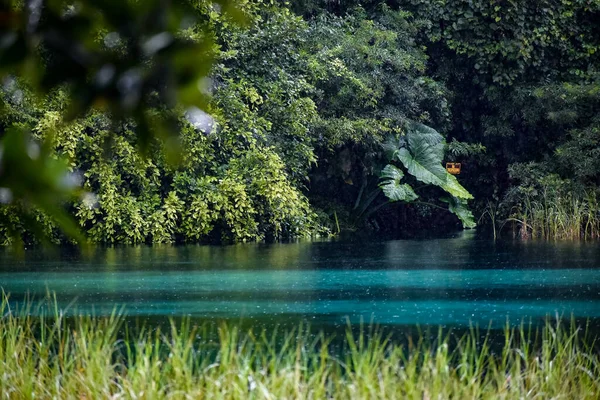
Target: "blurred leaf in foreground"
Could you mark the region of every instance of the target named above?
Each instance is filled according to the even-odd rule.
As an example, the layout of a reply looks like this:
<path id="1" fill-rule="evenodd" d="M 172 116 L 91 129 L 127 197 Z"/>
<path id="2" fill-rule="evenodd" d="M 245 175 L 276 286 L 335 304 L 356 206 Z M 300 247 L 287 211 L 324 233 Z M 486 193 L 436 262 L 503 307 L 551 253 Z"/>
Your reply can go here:
<path id="1" fill-rule="evenodd" d="M 212 22 L 216 12 L 238 23 L 243 21 L 242 12 L 229 0 L 191 2 L 180 0 L 143 0 L 137 1 L 95 0 L 66 1 L 62 0 L 0 0 L 0 82 L 17 79 L 24 82 L 40 100 L 57 88 L 67 90 L 71 101 L 64 113 L 67 120 L 83 116 L 92 108 L 106 111 L 115 125 L 127 119 L 135 124 L 138 148 L 146 155 L 153 139 L 160 139 L 171 160 L 179 152 L 176 123 L 180 115 L 172 110 L 201 109 L 208 103 L 207 93 L 201 89 L 201 83 L 208 74 L 217 53 Z M 60 202 L 80 194 L 75 180 L 70 180 L 66 163 L 49 154 L 43 145 L 33 142 L 26 127 L 8 125 L 0 128 L 0 202 L 33 206 L 49 215 L 68 236 L 79 241 L 81 237 L 74 222 L 63 209 Z"/>

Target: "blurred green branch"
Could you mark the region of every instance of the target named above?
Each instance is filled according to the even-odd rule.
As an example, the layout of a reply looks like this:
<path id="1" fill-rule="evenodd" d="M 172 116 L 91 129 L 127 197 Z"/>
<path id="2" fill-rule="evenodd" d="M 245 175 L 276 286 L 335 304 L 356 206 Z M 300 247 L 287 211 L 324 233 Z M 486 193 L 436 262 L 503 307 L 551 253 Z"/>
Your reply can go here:
<path id="1" fill-rule="evenodd" d="M 70 99 L 61 116 L 67 121 L 83 116 L 92 109 L 104 110 L 115 127 L 124 120 L 134 123 L 138 150 L 146 154 L 152 141 L 159 138 L 170 160 L 175 160 L 179 148 L 177 121 L 183 113 L 171 110 L 186 110 L 196 112 L 206 107 L 208 95 L 202 88 L 202 81 L 208 74 L 219 50 L 214 37 L 214 20 L 220 17 L 236 23 L 244 22 L 243 11 L 229 0 L 183 1 L 143 0 L 139 1 L 93 0 L 68 1 L 60 0 L 30 0 L 24 1 L 0 0 L 0 86 L 0 114 L 11 106 L 10 102 L 23 102 L 23 91 L 19 86 L 25 83 L 36 101 L 42 101 L 56 89 L 66 90 Z M 64 210 L 62 202 L 84 194 L 65 161 L 50 152 L 47 143 L 36 143 L 26 126 L 18 121 L 0 124 L 0 203 L 17 204 L 25 210 L 36 209 L 48 214 L 66 235 L 80 243 L 83 239 L 74 221 Z"/>

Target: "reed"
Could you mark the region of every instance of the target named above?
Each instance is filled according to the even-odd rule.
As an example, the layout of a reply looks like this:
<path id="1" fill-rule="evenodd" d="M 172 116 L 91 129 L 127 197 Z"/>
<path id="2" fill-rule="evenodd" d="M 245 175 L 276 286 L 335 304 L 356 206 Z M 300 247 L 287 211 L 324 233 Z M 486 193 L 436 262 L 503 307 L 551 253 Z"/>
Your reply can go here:
<path id="1" fill-rule="evenodd" d="M 596 192 L 584 190 L 579 192 L 574 190 L 565 190 L 549 184 L 542 186 L 541 191 L 523 191 L 518 206 L 513 208 L 512 215 L 504 222 L 512 222 L 518 224 L 521 238 L 565 239 L 569 240 L 584 239 L 600 239 L 600 208 Z"/>
<path id="2" fill-rule="evenodd" d="M 349 330 L 342 344 L 333 344 L 332 337 L 322 334 L 313 335 L 304 326 L 290 332 L 242 331 L 238 327 L 223 324 L 217 328 L 193 325 L 188 319 L 167 329 L 129 329 L 119 313 L 103 318 L 88 316 L 65 319 L 56 307 L 50 316 L 31 318 L 31 305 L 16 313 L 5 299 L 0 307 L 0 397 L 10 399 L 320 399 L 401 399 L 494 399 L 559 398 L 600 399 L 600 360 L 588 336 L 573 323 L 565 327 L 560 321 L 548 322 L 539 329 L 524 327 L 504 329 L 504 344 L 497 349 L 474 330 L 459 339 L 440 333 L 434 341 L 423 336 L 405 345 L 394 342 L 377 330 L 363 329 L 357 334 Z"/>

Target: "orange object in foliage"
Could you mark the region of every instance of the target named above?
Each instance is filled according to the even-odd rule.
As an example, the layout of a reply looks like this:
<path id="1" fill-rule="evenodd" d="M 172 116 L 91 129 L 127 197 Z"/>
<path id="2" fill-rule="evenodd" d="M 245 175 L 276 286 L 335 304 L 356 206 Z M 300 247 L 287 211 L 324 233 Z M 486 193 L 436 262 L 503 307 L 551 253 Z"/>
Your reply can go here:
<path id="1" fill-rule="evenodd" d="M 450 162 L 446 163 L 446 169 L 449 173 L 453 175 L 457 175 L 460 174 L 461 170 L 461 163 L 455 163 Z"/>

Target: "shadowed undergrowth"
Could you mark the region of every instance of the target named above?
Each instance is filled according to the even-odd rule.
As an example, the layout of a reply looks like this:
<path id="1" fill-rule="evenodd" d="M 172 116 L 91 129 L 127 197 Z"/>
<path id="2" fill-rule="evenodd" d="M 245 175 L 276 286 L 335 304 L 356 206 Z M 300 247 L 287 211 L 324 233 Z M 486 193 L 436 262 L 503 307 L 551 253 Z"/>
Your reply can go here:
<path id="1" fill-rule="evenodd" d="M 393 342 L 376 329 L 363 329 L 358 334 L 349 329 L 343 341 L 324 334 L 312 334 L 304 327 L 289 332 L 241 331 L 238 327 L 224 324 L 216 328 L 207 325 L 195 326 L 188 319 L 164 329 L 129 328 L 117 312 L 109 317 L 82 316 L 66 319 L 56 307 L 49 317 L 31 317 L 32 305 L 17 311 L 11 310 L 5 297 L 0 308 L 0 391 L 2 398 L 14 399 L 42 398 L 117 399 L 124 398 L 147 399 L 174 398 L 212 399 L 353 398 L 469 399 L 474 398 L 562 398 L 595 399 L 600 396 L 600 359 L 589 336 L 574 323 L 548 322 L 541 328 L 505 328 L 503 346 L 493 346 L 475 330 L 459 338 L 440 333 L 436 339 L 430 340 L 424 335 L 405 344 Z"/>

